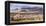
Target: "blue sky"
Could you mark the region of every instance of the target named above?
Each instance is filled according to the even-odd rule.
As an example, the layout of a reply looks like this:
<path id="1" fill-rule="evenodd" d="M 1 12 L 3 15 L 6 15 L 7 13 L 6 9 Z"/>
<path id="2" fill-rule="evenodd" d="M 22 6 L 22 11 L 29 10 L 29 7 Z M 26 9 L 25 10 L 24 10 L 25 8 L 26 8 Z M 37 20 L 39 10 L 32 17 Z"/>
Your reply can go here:
<path id="1" fill-rule="evenodd" d="M 24 4 L 14 3 L 10 3 L 10 11 L 11 11 L 17 8 L 22 9 L 20 8 L 25 6 L 25 7 L 29 6 L 27 7 L 33 7 L 31 8 L 35 7 L 39 7 L 43 8 L 43 5 L 39 5 L 31 4 Z"/>
<path id="2" fill-rule="evenodd" d="M 39 5 L 29 4 L 21 4 L 15 3 L 11 3 L 10 5 L 10 9 L 15 9 L 17 7 L 27 6 L 30 7 L 43 7 L 43 5 Z"/>

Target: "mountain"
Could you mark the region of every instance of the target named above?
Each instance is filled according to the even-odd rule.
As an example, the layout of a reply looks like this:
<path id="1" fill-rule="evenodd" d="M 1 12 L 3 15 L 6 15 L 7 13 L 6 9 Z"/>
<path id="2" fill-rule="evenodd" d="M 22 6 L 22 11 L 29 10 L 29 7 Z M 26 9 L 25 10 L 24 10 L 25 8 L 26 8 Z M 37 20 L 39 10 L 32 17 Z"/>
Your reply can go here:
<path id="1" fill-rule="evenodd" d="M 17 8 L 12 10 L 12 12 L 25 12 L 36 13 L 42 13 L 43 12 L 43 8 L 41 7 L 20 7 L 22 8 Z"/>

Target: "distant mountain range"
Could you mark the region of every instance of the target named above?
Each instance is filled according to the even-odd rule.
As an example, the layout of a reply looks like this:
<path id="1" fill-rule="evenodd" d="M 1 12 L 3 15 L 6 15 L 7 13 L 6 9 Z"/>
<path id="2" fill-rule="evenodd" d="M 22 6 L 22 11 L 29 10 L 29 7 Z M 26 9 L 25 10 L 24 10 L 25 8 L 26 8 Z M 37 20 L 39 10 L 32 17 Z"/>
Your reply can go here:
<path id="1" fill-rule="evenodd" d="M 21 9 L 17 8 L 12 10 L 13 13 L 14 11 L 17 12 L 29 12 L 33 11 L 31 12 L 42 13 L 43 12 L 43 8 L 41 7 L 21 7 Z"/>

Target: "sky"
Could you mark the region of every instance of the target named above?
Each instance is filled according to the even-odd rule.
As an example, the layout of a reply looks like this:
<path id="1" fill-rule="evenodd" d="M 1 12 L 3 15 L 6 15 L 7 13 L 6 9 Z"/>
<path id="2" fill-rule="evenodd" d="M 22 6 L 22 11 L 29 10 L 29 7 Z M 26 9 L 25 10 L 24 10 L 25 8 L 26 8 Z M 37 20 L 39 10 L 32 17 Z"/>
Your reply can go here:
<path id="1" fill-rule="evenodd" d="M 20 11 L 22 7 L 32 7 L 30 8 L 36 7 L 43 8 L 43 5 L 39 5 L 33 4 L 26 4 L 14 3 L 10 3 L 10 11 L 14 12 L 11 10 L 16 10 L 14 9 L 19 8 Z"/>

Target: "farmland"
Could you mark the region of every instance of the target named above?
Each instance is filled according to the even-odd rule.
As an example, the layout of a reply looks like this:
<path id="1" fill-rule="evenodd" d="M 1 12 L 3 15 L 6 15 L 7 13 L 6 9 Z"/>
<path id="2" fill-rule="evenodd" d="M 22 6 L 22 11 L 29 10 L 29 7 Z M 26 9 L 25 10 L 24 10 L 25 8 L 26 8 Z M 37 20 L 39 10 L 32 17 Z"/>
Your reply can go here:
<path id="1" fill-rule="evenodd" d="M 43 15 L 38 13 L 11 13 L 10 18 L 11 18 L 10 21 L 12 23 L 24 22 L 30 22 L 39 21 L 43 21 Z"/>

